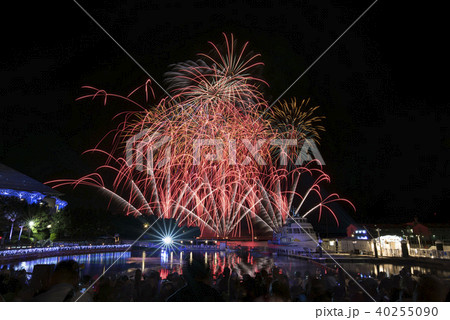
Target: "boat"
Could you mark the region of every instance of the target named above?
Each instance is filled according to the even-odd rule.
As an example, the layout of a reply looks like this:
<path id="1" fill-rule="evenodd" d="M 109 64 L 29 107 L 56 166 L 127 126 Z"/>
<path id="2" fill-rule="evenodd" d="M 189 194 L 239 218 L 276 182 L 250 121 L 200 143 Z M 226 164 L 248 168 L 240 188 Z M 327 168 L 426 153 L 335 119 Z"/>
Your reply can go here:
<path id="1" fill-rule="evenodd" d="M 295 247 L 295 249 L 300 249 L 300 251 L 311 252 L 315 252 L 318 246 L 318 240 L 315 232 L 312 225 L 306 220 L 308 219 L 298 216 L 296 217 L 292 217 L 287 219 L 285 223 L 282 227 L 280 232 L 274 232 L 273 239 L 270 243 L 273 244 L 283 246 Z"/>

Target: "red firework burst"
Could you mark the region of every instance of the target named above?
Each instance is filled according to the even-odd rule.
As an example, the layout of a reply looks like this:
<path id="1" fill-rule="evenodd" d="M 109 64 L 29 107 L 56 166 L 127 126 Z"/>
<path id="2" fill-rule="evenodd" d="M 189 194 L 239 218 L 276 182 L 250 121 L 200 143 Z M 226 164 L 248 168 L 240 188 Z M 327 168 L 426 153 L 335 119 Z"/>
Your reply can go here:
<path id="1" fill-rule="evenodd" d="M 230 40 L 224 33 L 224 50 L 210 42 L 213 49 L 211 54 L 199 54 L 201 60 L 174 65 L 168 75 L 172 78 L 168 81 L 174 97 L 165 97 L 149 108 L 140 105 L 132 98 L 140 91 L 144 92 L 146 101 L 155 96 L 149 80 L 125 97 L 89 87 L 84 88 L 93 91 L 79 99 L 103 97 L 105 105 L 109 98 L 118 98 L 139 107 L 139 111 L 124 112 L 118 115 L 122 120 L 118 127 L 110 133 L 112 140 L 107 151 L 101 149 L 100 144 L 91 150 L 105 155 L 106 161 L 96 172 L 76 180 L 59 180 L 50 182 L 56 187 L 69 184 L 74 186 L 85 185 L 97 187 L 124 207 L 127 214 L 146 215 L 177 219 L 179 224 L 200 226 L 203 235 L 215 235 L 220 237 L 239 236 L 244 231 L 253 235 L 255 225 L 262 226 L 265 230 L 279 231 L 289 213 L 306 215 L 318 210 L 320 218 L 324 209 L 337 218 L 329 204 L 336 201 L 348 201 L 335 194 L 323 197 L 319 185 L 330 178 L 314 163 L 297 167 L 279 165 L 270 141 L 286 137 L 286 130 L 291 130 L 289 135 L 303 139 L 301 123 L 291 126 L 284 126 L 281 132 L 274 123 L 275 116 L 269 121 L 261 119 L 261 113 L 268 106 L 259 87 L 266 82 L 253 75 L 252 70 L 262 65 L 258 60 L 260 55 L 246 54 L 248 43 L 239 48 L 232 34 Z M 306 192 L 301 195 L 297 190 L 304 174 L 315 177 Z M 105 182 L 103 173 L 105 169 L 112 172 L 115 178 L 110 184 Z M 306 207 L 306 199 L 314 199 L 314 205 Z"/>

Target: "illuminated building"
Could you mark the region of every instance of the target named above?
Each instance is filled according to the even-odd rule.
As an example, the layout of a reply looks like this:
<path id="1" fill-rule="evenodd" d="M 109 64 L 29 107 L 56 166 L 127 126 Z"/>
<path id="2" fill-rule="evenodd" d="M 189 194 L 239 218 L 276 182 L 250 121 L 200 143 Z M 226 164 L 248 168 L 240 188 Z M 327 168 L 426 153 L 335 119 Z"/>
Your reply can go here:
<path id="1" fill-rule="evenodd" d="M 59 192 L 45 185 L 40 182 L 25 175 L 5 165 L 0 163 L 0 196 L 15 197 L 27 202 L 29 204 L 42 204 L 46 203 L 49 207 L 53 208 L 58 211 L 64 208 L 67 204 L 67 202 L 61 199 L 62 193 Z"/>

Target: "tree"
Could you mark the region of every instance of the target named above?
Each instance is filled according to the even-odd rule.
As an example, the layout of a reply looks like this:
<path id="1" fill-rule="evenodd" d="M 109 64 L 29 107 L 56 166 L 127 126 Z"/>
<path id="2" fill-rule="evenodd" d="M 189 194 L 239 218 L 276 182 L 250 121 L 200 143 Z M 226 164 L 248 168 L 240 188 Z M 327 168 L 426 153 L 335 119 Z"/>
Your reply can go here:
<path id="1" fill-rule="evenodd" d="M 7 221 L 7 222 L 11 224 L 9 235 L 9 240 L 11 241 L 13 236 L 14 228 L 16 222 L 22 217 L 24 212 L 27 205 L 25 201 L 22 200 L 15 197 L 0 197 L 0 211 L 2 215 Z"/>
<path id="2" fill-rule="evenodd" d="M 51 220 L 51 227 L 50 240 L 53 241 L 59 239 L 71 237 L 71 222 L 70 218 L 71 212 L 66 208 L 52 215 Z"/>
<path id="3" fill-rule="evenodd" d="M 27 226 L 30 230 L 29 234 L 33 234 L 33 240 L 44 240 L 50 237 L 51 216 L 50 213 L 51 209 L 45 204 L 32 204 L 28 205 L 25 213 L 22 219 L 22 224 Z"/>
<path id="4" fill-rule="evenodd" d="M 11 222 L 11 227 L 9 236 L 9 240 L 13 239 L 12 238 L 13 231 L 14 227 L 14 223 L 17 219 L 19 216 L 19 214 L 17 212 L 13 211 L 5 213 L 5 218 Z"/>

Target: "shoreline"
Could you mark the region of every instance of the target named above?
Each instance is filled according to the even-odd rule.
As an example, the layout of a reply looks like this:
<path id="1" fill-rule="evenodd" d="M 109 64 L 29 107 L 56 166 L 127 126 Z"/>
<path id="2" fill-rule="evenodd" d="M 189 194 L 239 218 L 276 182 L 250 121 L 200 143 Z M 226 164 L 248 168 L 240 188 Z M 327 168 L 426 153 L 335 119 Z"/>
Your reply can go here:
<path id="1" fill-rule="evenodd" d="M 314 263 L 325 264 L 338 262 L 339 263 L 367 263 L 375 265 L 388 264 L 411 266 L 416 266 L 436 268 L 443 270 L 450 271 L 450 259 L 437 259 L 421 257 L 379 257 L 344 254 L 331 254 L 331 258 L 325 254 L 320 258 L 316 253 L 312 256 L 286 252 L 286 248 L 279 248 L 272 246 L 257 246 L 264 247 L 270 252 L 280 256 L 285 256 L 298 259 L 310 261 Z M 39 252 L 6 256 L 0 256 L 0 264 L 7 264 L 24 261 L 34 260 L 44 258 L 62 256 L 80 255 L 101 253 L 124 252 L 129 248 L 129 245 L 124 244 L 117 246 L 98 246 L 100 247 L 90 246 L 87 248 L 74 248 L 69 246 L 65 247 L 58 247 L 54 250 Z M 199 246 L 185 246 L 182 251 L 221 251 L 218 247 L 210 248 L 214 246 L 203 247 Z M 139 245 L 132 247 L 129 251 L 136 249 L 145 249 Z M 228 250 L 236 251 L 236 247 L 229 247 Z M 252 249 L 247 246 L 247 250 Z"/>
<path id="2" fill-rule="evenodd" d="M 308 256 L 297 254 L 286 253 L 281 250 L 276 250 L 277 254 L 281 256 L 285 256 L 309 261 L 321 264 L 328 263 L 367 263 L 375 265 L 386 264 L 390 264 L 408 266 L 416 266 L 434 268 L 438 268 L 442 270 L 450 271 L 450 260 L 446 259 L 436 259 L 420 257 L 421 258 L 413 257 L 404 258 L 402 257 L 380 257 L 376 258 L 371 256 L 360 256 L 345 254 L 332 254 L 331 258 L 325 254 L 321 257 L 315 256 Z"/>
<path id="3" fill-rule="evenodd" d="M 66 249 L 57 250 L 45 252 L 39 252 L 21 255 L 0 256 L 0 264 L 8 264 L 17 262 L 34 260 L 39 259 L 53 257 L 64 256 L 79 255 L 100 253 L 119 252 L 123 252 L 128 246 L 126 247 L 107 247 L 101 248 L 79 249 L 67 249 L 71 247 L 65 247 Z"/>

